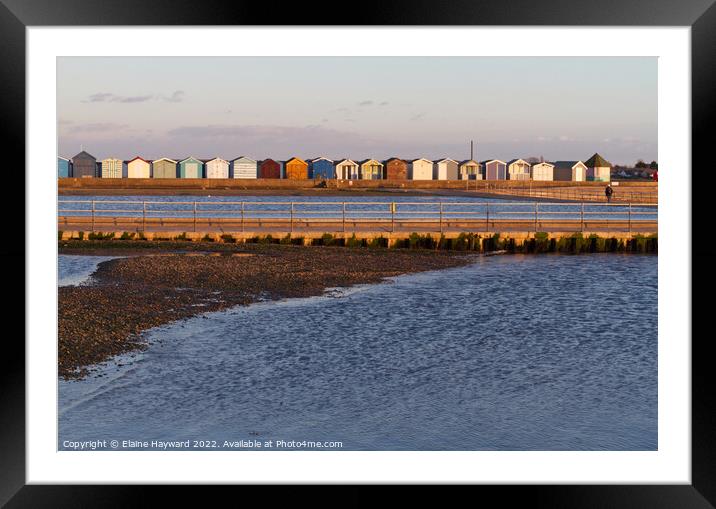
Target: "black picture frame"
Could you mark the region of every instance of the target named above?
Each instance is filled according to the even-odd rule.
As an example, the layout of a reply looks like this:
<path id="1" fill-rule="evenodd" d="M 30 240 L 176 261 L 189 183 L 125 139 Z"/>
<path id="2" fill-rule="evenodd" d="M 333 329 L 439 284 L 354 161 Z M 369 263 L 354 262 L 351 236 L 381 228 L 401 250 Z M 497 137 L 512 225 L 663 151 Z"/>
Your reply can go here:
<path id="1" fill-rule="evenodd" d="M 716 87 L 716 11 L 713 0 L 691 0 L 678 2 L 639 0 L 562 0 L 546 2 L 492 0 L 488 1 L 454 0 L 445 3 L 433 0 L 363 1 L 346 14 L 340 9 L 313 9 L 304 2 L 282 3 L 238 1 L 147 0 L 0 0 L 0 55 L 3 72 L 1 102 L 3 137 L 11 150 L 16 168 L 25 168 L 25 29 L 29 26 L 148 25 L 341 25 L 348 19 L 352 25 L 470 25 L 691 26 L 692 74 L 692 166 L 709 174 L 708 152 L 713 144 L 708 125 L 713 118 Z M 707 350 L 712 334 L 699 334 L 697 326 L 711 299 L 698 298 L 714 279 L 716 250 L 707 241 L 692 244 L 692 273 L 699 275 L 692 283 L 692 336 L 677 339 L 692 342 L 692 481 L 691 485 L 485 486 L 480 489 L 491 492 L 507 503 L 526 497 L 532 506 L 570 507 L 713 507 L 716 502 L 716 423 L 714 399 L 709 391 L 710 361 Z M 4 355 L 0 356 L 2 379 L 0 433 L 0 503 L 12 507 L 123 507 L 140 505 L 148 499 L 136 497 L 138 489 L 157 491 L 150 488 L 114 486 L 28 486 L 25 482 L 25 349 L 18 333 L 4 335 Z M 1 249 L 5 281 L 25 294 L 25 248 L 18 236 L 11 233 Z M 692 186 L 692 238 L 708 233 L 704 223 L 707 186 Z M 6 324 L 17 323 L 26 303 L 15 294 L 2 306 Z M 16 179 L 9 194 L 21 203 L 9 205 L 15 210 L 24 210 L 25 180 Z M 173 493 L 188 502 L 186 490 L 173 487 Z M 360 496 L 354 488 L 347 502 Z M 688 166 L 664 171 L 690 171 Z M 15 218 L 11 229 L 20 230 Z M 23 214 L 22 231 L 26 233 Z"/>

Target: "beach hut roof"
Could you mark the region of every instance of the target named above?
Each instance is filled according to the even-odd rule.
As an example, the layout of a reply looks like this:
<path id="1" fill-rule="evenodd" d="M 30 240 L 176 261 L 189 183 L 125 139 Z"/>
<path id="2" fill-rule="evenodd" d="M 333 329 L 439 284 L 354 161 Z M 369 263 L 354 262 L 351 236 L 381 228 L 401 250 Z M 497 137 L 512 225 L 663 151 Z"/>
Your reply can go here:
<path id="1" fill-rule="evenodd" d="M 144 161 L 145 163 L 149 163 L 149 161 L 139 156 L 137 156 L 132 159 L 125 162 L 129 163 L 138 159 Z"/>
<path id="2" fill-rule="evenodd" d="M 482 166 L 482 164 L 476 161 L 471 159 L 472 160 L 463 160 L 458 163 L 461 165 L 461 166 L 467 164 L 472 163 Z"/>
<path id="3" fill-rule="evenodd" d="M 580 161 L 576 160 L 577 161 L 556 161 L 553 163 L 556 168 L 572 168 L 578 164 L 585 164 Z"/>
<path id="4" fill-rule="evenodd" d="M 82 151 L 74 156 L 73 159 L 78 157 L 82 157 L 86 156 L 96 160 L 96 158 L 87 152 L 83 150 Z"/>
<path id="5" fill-rule="evenodd" d="M 192 160 L 198 162 L 204 162 L 203 160 L 190 156 L 180 161 L 180 164 Z"/>
<path id="6" fill-rule="evenodd" d="M 512 159 L 506 162 L 507 165 L 510 165 L 516 162 L 520 162 L 528 164 L 530 164 L 530 163 L 522 159 L 518 158 L 519 159 Z"/>
<path id="7" fill-rule="evenodd" d="M 414 159 L 410 161 L 410 163 L 414 163 L 420 161 L 429 162 L 427 163 L 433 164 L 433 161 L 429 160 L 425 158 L 417 158 L 419 159 Z"/>
<path id="8" fill-rule="evenodd" d="M 364 159 L 359 161 L 360 166 L 361 165 L 371 162 L 376 163 L 382 165 L 382 163 L 376 159 L 368 158 L 369 159 Z"/>
<path id="9" fill-rule="evenodd" d="M 484 160 L 480 163 L 484 165 L 492 162 L 497 162 L 499 163 L 506 164 L 504 161 L 495 159 L 492 159 L 488 160 Z"/>
<path id="10" fill-rule="evenodd" d="M 153 161 L 153 163 L 161 162 L 162 161 L 166 161 L 175 164 L 177 164 L 177 161 L 169 158 L 164 157 Z"/>
<path id="11" fill-rule="evenodd" d="M 338 162 L 335 164 L 340 165 L 348 163 L 349 164 L 355 165 L 359 164 L 350 159 L 343 159 Z"/>
<path id="12" fill-rule="evenodd" d="M 592 168 L 601 167 L 611 167 L 612 165 L 601 156 L 597 153 L 596 153 L 584 163 L 588 167 Z"/>
<path id="13" fill-rule="evenodd" d="M 247 156 L 242 155 L 233 159 L 232 158 L 232 162 L 240 160 L 244 160 L 256 163 L 257 161 Z"/>
<path id="14" fill-rule="evenodd" d="M 438 160 L 437 163 L 449 162 L 453 162 L 457 163 L 457 161 L 451 158 L 445 158 Z"/>
<path id="15" fill-rule="evenodd" d="M 334 162 L 334 161 L 326 157 L 320 156 L 322 157 L 318 157 L 311 160 L 311 162 L 316 162 L 322 160 L 332 163 Z"/>

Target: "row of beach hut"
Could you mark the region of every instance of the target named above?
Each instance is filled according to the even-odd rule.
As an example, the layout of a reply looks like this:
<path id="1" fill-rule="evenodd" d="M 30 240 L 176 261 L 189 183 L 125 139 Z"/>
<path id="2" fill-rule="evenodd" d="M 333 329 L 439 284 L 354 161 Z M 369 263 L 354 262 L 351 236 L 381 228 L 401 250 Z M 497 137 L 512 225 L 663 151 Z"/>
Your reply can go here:
<path id="1" fill-rule="evenodd" d="M 447 158 L 436 161 L 425 159 L 404 160 L 396 157 L 381 161 L 374 159 L 355 161 L 348 159 L 334 160 L 323 157 L 306 160 L 295 157 L 285 161 L 277 161 L 272 159 L 256 160 L 243 156 L 230 160 L 216 158 L 208 160 L 191 157 L 183 159 L 162 158 L 151 161 L 138 156 L 128 161 L 115 158 L 98 160 L 89 153 L 83 151 L 69 159 L 58 157 L 58 178 L 74 177 L 125 178 L 159 178 L 163 179 L 182 178 L 230 179 L 287 179 L 292 180 L 315 179 L 366 180 L 515 180 L 554 181 L 610 181 L 611 164 L 596 153 L 586 161 L 563 161 L 531 163 L 521 159 L 502 161 L 497 159 L 481 161 L 468 160 L 460 161 Z"/>

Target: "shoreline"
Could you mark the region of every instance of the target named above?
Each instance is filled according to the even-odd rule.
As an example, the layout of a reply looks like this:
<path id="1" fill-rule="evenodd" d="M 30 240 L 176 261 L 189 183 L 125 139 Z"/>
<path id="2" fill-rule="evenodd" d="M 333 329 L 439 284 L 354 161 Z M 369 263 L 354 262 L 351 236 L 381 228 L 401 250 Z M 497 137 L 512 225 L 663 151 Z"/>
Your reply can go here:
<path id="1" fill-rule="evenodd" d="M 327 290 L 381 282 L 388 278 L 406 274 L 457 267 L 471 263 L 479 255 L 454 252 L 423 250 L 405 250 L 398 253 L 382 249 L 348 250 L 342 248 L 265 245 L 244 245 L 217 252 L 193 250 L 178 252 L 161 249 L 143 249 L 132 256 L 101 262 L 87 285 L 58 287 L 58 374 L 63 380 L 81 379 L 92 373 L 92 367 L 122 354 L 145 349 L 148 345 L 143 334 L 148 329 L 206 313 L 258 302 L 323 295 Z M 118 250 L 60 249 L 60 254 L 116 255 Z"/>

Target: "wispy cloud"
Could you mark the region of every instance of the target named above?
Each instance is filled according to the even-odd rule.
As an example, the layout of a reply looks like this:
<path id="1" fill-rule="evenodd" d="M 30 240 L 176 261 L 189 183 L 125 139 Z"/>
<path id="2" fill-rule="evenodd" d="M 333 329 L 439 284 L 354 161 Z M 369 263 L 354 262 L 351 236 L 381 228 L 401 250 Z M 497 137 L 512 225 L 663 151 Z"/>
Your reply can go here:
<path id="1" fill-rule="evenodd" d="M 415 121 L 420 120 L 424 118 L 425 117 L 425 113 L 419 113 L 414 115 L 408 120 Z"/>
<path id="2" fill-rule="evenodd" d="M 319 136 L 322 134 L 339 134 L 348 136 L 348 133 L 344 133 L 318 125 L 309 125 L 301 127 L 289 126 L 261 125 L 205 125 L 201 126 L 182 126 L 169 130 L 167 134 L 173 137 L 198 139 L 203 138 L 257 138 L 278 139 L 294 137 L 298 137 L 309 134 L 312 136 Z"/>
<path id="3" fill-rule="evenodd" d="M 565 135 L 561 135 L 559 136 L 539 136 L 535 139 L 540 142 L 571 142 L 578 141 L 573 137 Z"/>
<path id="4" fill-rule="evenodd" d="M 371 100 L 363 100 L 365 101 L 358 102 L 358 106 L 364 107 L 373 105 L 375 103 Z"/>
<path id="5" fill-rule="evenodd" d="M 173 92 L 171 96 L 167 97 L 164 98 L 165 101 L 170 102 L 181 102 L 183 101 L 185 96 L 185 92 L 182 90 L 177 90 Z"/>
<path id="6" fill-rule="evenodd" d="M 379 106 L 385 106 L 389 104 L 389 102 L 387 101 L 383 101 L 379 103 Z"/>
<path id="7" fill-rule="evenodd" d="M 75 133 L 104 133 L 118 131 L 122 131 L 128 128 L 129 126 L 125 124 L 107 123 L 91 123 L 87 124 L 76 125 L 70 128 L 68 132 Z"/>
<path id="8" fill-rule="evenodd" d="M 182 102 L 184 99 L 184 91 L 178 90 L 173 92 L 170 96 L 162 96 L 150 94 L 134 96 L 126 96 L 105 92 L 99 92 L 91 95 L 82 102 L 89 103 L 111 102 L 114 103 L 141 103 L 161 99 L 167 102 Z"/>
<path id="9" fill-rule="evenodd" d="M 154 95 L 130 96 L 122 96 L 109 93 L 97 93 L 89 96 L 84 102 L 89 103 L 106 102 L 129 103 L 139 103 L 149 101 L 153 99 Z"/>

